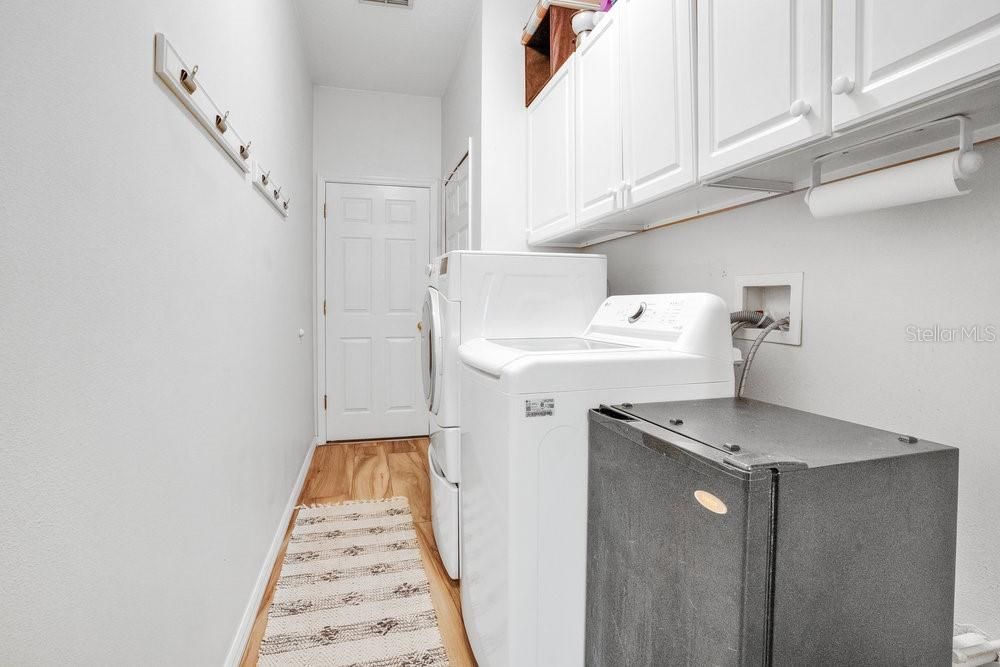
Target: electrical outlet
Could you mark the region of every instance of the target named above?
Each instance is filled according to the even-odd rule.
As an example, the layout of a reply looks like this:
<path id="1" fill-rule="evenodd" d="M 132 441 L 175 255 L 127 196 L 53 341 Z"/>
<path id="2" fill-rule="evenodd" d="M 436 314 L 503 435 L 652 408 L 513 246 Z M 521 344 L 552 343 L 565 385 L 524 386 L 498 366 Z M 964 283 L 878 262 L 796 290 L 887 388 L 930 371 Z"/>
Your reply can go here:
<path id="1" fill-rule="evenodd" d="M 786 273 L 748 276 L 736 276 L 735 281 L 735 294 L 733 310 L 762 310 L 776 319 L 788 317 L 790 321 L 787 331 L 774 330 L 764 341 L 790 345 L 801 345 L 802 311 L 802 295 L 803 273 Z M 763 329 L 746 327 L 740 330 L 735 337 L 739 339 L 754 340 Z"/>

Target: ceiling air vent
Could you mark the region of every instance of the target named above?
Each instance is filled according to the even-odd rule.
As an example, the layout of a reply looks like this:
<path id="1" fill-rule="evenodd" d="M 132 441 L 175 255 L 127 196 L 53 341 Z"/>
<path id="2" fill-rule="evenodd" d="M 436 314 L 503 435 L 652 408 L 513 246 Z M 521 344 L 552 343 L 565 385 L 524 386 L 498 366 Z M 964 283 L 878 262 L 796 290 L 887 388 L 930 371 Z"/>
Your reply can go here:
<path id="1" fill-rule="evenodd" d="M 387 7 L 412 8 L 413 0 L 359 0 L 360 4 L 364 4 Z"/>

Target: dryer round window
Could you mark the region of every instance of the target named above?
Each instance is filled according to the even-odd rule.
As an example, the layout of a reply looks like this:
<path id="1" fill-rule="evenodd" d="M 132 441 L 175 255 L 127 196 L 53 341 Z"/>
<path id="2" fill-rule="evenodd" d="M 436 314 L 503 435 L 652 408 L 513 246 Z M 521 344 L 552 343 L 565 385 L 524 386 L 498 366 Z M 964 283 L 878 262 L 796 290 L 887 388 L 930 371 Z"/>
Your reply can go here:
<path id="1" fill-rule="evenodd" d="M 440 386 L 438 380 L 439 370 L 438 366 L 441 362 L 442 351 L 441 333 L 439 323 L 440 317 L 439 296 L 437 291 L 433 289 L 428 289 L 422 309 L 422 319 L 418 326 L 421 336 L 421 373 L 425 399 L 429 410 L 436 413 L 440 390 Z"/>

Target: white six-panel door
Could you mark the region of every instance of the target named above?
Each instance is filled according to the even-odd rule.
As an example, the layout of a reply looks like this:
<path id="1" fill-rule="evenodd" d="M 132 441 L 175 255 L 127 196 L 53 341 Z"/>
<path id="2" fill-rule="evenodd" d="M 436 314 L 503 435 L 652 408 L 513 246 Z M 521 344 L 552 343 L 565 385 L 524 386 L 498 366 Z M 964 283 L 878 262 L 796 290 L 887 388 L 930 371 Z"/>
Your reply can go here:
<path id="1" fill-rule="evenodd" d="M 444 184 L 444 243 L 443 252 L 471 249 L 470 241 L 471 227 L 471 181 L 470 176 L 471 162 L 468 152 Z"/>
<path id="2" fill-rule="evenodd" d="M 1000 0 L 836 0 L 833 10 L 833 69 L 832 73 L 833 117 L 835 127 L 843 127 L 874 113 L 914 99 L 926 96 L 962 80 L 1000 70 Z"/>
<path id="3" fill-rule="evenodd" d="M 419 188 L 327 183 L 326 190 L 327 219 L 326 224 L 326 349 L 327 439 L 335 440 L 400 437 L 427 433 L 428 416 L 423 397 L 419 367 L 420 343 L 418 327 L 424 288 L 423 273 L 428 257 L 430 208 L 428 188 Z"/>

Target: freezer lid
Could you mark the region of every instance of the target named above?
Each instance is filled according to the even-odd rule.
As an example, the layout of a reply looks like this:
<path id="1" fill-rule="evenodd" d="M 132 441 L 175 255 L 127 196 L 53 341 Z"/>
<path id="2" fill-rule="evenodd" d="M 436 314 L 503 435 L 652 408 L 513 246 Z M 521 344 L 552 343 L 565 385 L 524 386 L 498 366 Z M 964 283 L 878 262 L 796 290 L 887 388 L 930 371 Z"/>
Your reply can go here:
<path id="1" fill-rule="evenodd" d="M 901 434 L 878 429 L 750 399 L 725 398 L 701 400 L 613 406 L 622 412 L 728 453 L 727 464 L 748 470 L 759 467 L 784 468 L 832 466 L 951 449 L 947 446 Z"/>

